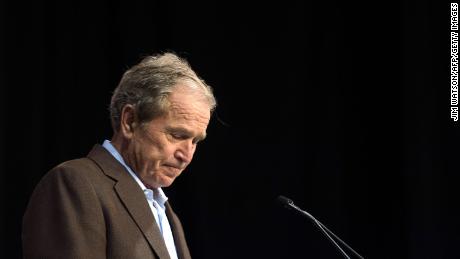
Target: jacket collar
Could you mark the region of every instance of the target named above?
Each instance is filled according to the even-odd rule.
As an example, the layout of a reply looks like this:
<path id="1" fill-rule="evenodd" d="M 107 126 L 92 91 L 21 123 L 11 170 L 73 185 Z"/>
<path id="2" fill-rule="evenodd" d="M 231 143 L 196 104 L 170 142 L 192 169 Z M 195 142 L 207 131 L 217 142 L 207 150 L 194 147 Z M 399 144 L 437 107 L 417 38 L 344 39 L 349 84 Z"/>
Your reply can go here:
<path id="1" fill-rule="evenodd" d="M 88 155 L 87 157 L 95 162 L 101 169 L 105 175 L 115 180 L 116 182 L 114 186 L 115 191 L 142 233 L 149 243 L 152 248 L 160 259 L 170 259 L 169 254 L 158 226 L 155 224 L 153 215 L 146 201 L 144 194 L 135 181 L 126 170 L 105 148 L 100 145 L 95 145 Z"/>

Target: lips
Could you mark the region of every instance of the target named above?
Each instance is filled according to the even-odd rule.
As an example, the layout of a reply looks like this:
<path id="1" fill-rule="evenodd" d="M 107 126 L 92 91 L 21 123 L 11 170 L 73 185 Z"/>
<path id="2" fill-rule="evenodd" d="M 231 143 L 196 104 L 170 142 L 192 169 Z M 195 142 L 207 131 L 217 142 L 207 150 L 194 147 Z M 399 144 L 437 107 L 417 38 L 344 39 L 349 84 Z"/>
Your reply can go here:
<path id="1" fill-rule="evenodd" d="M 184 170 L 186 166 L 186 165 L 187 164 L 183 163 L 179 165 L 173 164 L 165 164 L 163 165 L 169 167 L 174 168 L 180 170 Z"/>
<path id="2" fill-rule="evenodd" d="M 180 173 L 180 172 L 184 169 L 176 166 L 168 165 L 163 165 L 168 168 L 168 171 L 172 172 L 176 175 Z"/>

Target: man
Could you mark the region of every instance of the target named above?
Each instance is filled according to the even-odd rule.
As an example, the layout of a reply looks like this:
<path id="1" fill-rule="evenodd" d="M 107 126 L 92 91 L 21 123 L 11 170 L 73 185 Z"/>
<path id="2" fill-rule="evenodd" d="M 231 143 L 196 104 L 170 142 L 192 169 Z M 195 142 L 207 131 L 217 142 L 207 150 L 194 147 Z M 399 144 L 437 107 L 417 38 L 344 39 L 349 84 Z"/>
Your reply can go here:
<path id="1" fill-rule="evenodd" d="M 96 144 L 86 158 L 68 161 L 51 170 L 41 181 L 34 191 L 23 219 L 23 250 L 24 258 L 90 258 L 191 258 L 180 221 L 172 210 L 162 189 L 171 185 L 191 161 L 198 142 L 204 139 L 211 114 L 216 104 L 211 88 L 200 79 L 185 61 L 170 53 L 148 57 L 125 73 L 112 97 L 110 108 L 112 124 L 114 134 L 111 141 L 105 140 L 102 146 Z"/>

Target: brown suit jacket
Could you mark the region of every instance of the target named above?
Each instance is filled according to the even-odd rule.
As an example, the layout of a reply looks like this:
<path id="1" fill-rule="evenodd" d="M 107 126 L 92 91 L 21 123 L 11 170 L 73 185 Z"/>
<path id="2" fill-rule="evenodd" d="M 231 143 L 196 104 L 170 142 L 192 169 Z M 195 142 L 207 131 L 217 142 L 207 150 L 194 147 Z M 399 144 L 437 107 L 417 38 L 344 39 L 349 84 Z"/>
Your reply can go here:
<path id="1" fill-rule="evenodd" d="M 40 182 L 35 189 L 23 218 L 23 258 L 130 258 L 143 258 L 168 259 L 169 255 L 163 239 L 142 190 L 121 164 L 102 146 L 96 145 L 86 158 L 68 161 L 51 170 Z M 187 259 L 191 258 L 180 221 L 167 202 L 166 211 L 172 230 L 178 255 L 182 259 Z"/>

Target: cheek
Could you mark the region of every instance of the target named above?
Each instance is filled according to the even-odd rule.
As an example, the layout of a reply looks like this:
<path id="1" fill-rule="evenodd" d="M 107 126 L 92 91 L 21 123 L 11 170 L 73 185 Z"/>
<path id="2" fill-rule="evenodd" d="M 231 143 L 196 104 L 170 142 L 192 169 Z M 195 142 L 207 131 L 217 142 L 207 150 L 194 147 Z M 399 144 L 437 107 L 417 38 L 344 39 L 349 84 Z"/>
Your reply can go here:
<path id="1" fill-rule="evenodd" d="M 132 151 L 135 157 L 135 160 L 138 167 L 141 168 L 151 167 L 153 162 L 154 164 L 156 159 L 157 161 L 158 159 L 158 151 L 156 148 L 152 148 L 152 146 L 147 145 L 146 142 L 141 139 L 137 139 L 133 144 Z"/>
<path id="2" fill-rule="evenodd" d="M 157 167 L 160 162 L 167 160 L 173 155 L 174 151 L 175 150 L 171 148 L 167 145 L 165 145 L 161 143 L 154 143 L 156 144 L 146 145 L 144 144 L 140 147 L 138 155 L 142 158 L 143 162 L 149 165 L 149 167 Z"/>
<path id="3" fill-rule="evenodd" d="M 143 139 L 140 139 L 136 140 L 134 147 L 135 150 L 134 150 L 136 154 L 138 157 L 142 157 L 143 154 L 147 154 L 148 149 L 147 147 L 142 140 Z"/>

